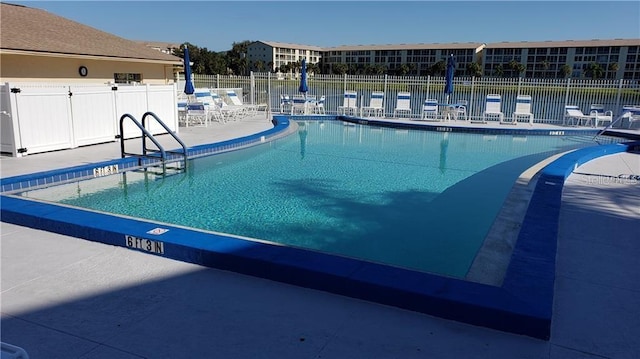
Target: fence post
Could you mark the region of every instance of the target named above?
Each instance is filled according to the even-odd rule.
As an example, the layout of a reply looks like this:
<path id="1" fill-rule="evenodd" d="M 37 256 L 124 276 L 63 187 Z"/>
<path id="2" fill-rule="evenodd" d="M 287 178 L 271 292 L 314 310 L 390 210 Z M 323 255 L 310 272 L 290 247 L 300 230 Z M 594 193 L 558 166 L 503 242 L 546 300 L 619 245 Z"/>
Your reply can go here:
<path id="1" fill-rule="evenodd" d="M 563 121 L 566 105 L 567 107 L 568 102 L 570 87 L 571 78 L 567 78 L 567 83 L 566 90 L 565 99 L 562 111 L 561 118 L 558 120 L 563 122 L 563 126 L 564 124 L 564 119 Z"/>
<path id="2" fill-rule="evenodd" d="M 472 75 L 471 80 L 470 99 L 468 104 L 467 113 L 468 111 L 467 115 L 469 120 L 470 121 L 472 117 L 471 115 L 472 113 L 472 109 L 474 102 L 474 89 L 475 81 L 476 77 Z"/>
<path id="3" fill-rule="evenodd" d="M 622 108 L 621 99 L 621 93 L 623 85 L 623 79 L 619 79 L 618 92 L 617 91 L 616 106 L 616 116 L 623 114 L 617 112 Z"/>
<path id="4" fill-rule="evenodd" d="M 521 94 L 520 90 L 521 92 L 522 78 L 523 77 L 519 77 L 517 92 L 517 96 L 518 96 Z"/>
<path id="5" fill-rule="evenodd" d="M 251 100 L 250 99 L 250 104 L 254 105 L 255 104 L 254 100 L 255 90 L 255 80 L 253 71 L 250 71 L 250 91 L 249 95 Z"/>
<path id="6" fill-rule="evenodd" d="M 267 72 L 267 108 L 265 112 L 266 112 L 266 119 L 269 120 L 271 112 L 271 76 L 270 78 L 271 71 Z"/>
<path id="7" fill-rule="evenodd" d="M 388 76 L 386 73 L 384 76 L 384 91 L 385 97 L 383 105 L 384 107 L 383 112 L 383 116 L 386 116 L 387 111 L 386 110 L 387 105 L 388 107 L 389 100 L 387 95 L 388 85 Z"/>
<path id="8" fill-rule="evenodd" d="M 216 74 L 216 89 L 219 89 L 220 87 L 220 74 Z"/>
<path id="9" fill-rule="evenodd" d="M 345 72 L 344 77 L 344 92 L 348 91 L 347 90 L 347 75 Z"/>

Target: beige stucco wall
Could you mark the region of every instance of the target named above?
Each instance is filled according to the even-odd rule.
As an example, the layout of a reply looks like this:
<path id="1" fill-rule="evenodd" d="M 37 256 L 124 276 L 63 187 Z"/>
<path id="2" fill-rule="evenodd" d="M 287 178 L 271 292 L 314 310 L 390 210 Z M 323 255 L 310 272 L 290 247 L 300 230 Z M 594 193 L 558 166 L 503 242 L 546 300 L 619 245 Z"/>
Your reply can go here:
<path id="1" fill-rule="evenodd" d="M 142 73 L 142 84 L 174 84 L 174 66 L 170 64 L 110 60 L 40 56 L 0 53 L 0 74 L 1 82 L 24 81 L 51 82 L 73 82 L 106 83 L 114 81 L 114 73 Z M 81 77 L 79 73 L 79 66 L 85 66 L 88 70 L 87 77 Z"/>

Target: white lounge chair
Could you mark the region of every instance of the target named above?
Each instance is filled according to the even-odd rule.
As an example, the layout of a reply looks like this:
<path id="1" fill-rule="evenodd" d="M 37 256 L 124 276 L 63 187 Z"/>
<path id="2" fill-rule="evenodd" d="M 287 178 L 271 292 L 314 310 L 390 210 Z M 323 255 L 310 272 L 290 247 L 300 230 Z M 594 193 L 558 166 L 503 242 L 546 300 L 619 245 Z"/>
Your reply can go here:
<path id="1" fill-rule="evenodd" d="M 608 125 L 612 123 L 613 119 L 613 113 L 611 110 L 605 111 L 604 105 L 600 104 L 591 104 L 590 109 L 590 115 L 595 117 L 595 127 L 601 126 L 605 123 Z"/>
<path id="2" fill-rule="evenodd" d="M 422 113 L 421 118 L 424 120 L 438 120 L 438 104 L 436 99 L 426 99 L 423 104 L 422 109 Z"/>
<path id="3" fill-rule="evenodd" d="M 345 91 L 344 96 L 343 105 L 338 107 L 338 113 L 344 115 L 350 114 L 351 115 L 356 115 L 358 110 L 357 103 L 357 91 Z"/>
<path id="4" fill-rule="evenodd" d="M 572 105 L 565 105 L 565 113 L 563 121 L 563 125 L 573 125 L 580 126 L 584 120 L 584 126 L 594 123 L 595 125 L 595 116 L 586 115 L 582 112 L 578 106 Z"/>
<path id="5" fill-rule="evenodd" d="M 500 123 L 504 123 L 504 115 L 501 109 L 501 96 L 498 94 L 490 94 L 486 96 L 485 106 L 485 110 L 482 116 L 482 122 L 485 124 L 488 118 L 497 117 Z"/>
<path id="6" fill-rule="evenodd" d="M 397 119 L 398 113 L 407 113 L 411 118 L 411 115 L 412 111 L 410 106 L 411 96 L 410 92 L 398 92 L 396 106 L 394 110 L 393 117 Z"/>
<path id="7" fill-rule="evenodd" d="M 383 117 L 384 113 L 383 103 L 384 101 L 384 92 L 380 91 L 373 91 L 370 99 L 369 106 L 362 107 L 363 115 L 368 116 L 372 114 L 375 116 Z"/>
<path id="8" fill-rule="evenodd" d="M 517 125 L 518 118 L 523 117 L 527 118 L 530 125 L 534 125 L 533 124 L 534 117 L 531 111 L 531 107 L 532 97 L 528 95 L 518 95 L 516 99 L 516 107 L 514 112 L 512 116 L 513 123 Z"/>
<path id="9" fill-rule="evenodd" d="M 209 89 L 195 89 L 194 96 L 197 102 L 202 104 L 205 108 L 208 118 L 207 120 L 214 120 L 220 122 L 225 122 L 225 119 L 220 110 L 220 102 L 219 98 L 216 93 L 212 93 Z M 218 97 L 218 100 L 215 98 Z"/>
<path id="10" fill-rule="evenodd" d="M 236 94 L 234 90 L 226 90 L 227 97 L 228 97 L 231 103 L 231 105 L 239 107 L 244 109 L 247 115 L 253 115 L 257 113 L 257 111 L 258 107 L 254 105 L 250 104 L 245 104 L 243 103 L 241 98 Z"/>

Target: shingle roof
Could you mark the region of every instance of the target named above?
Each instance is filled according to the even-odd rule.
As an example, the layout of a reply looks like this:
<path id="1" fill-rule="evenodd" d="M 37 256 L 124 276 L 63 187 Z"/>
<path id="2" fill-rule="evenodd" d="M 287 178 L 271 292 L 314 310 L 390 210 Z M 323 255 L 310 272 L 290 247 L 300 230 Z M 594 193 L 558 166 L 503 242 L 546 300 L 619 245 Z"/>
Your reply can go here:
<path id="1" fill-rule="evenodd" d="M 167 62 L 178 65 L 182 60 L 178 57 L 160 52 L 141 44 L 96 29 L 74 21 L 55 15 L 43 10 L 14 4 L 0 3 L 0 51 L 5 52 L 9 51 L 32 52 L 46 54 L 58 54 L 141 60 L 148 62 Z"/>

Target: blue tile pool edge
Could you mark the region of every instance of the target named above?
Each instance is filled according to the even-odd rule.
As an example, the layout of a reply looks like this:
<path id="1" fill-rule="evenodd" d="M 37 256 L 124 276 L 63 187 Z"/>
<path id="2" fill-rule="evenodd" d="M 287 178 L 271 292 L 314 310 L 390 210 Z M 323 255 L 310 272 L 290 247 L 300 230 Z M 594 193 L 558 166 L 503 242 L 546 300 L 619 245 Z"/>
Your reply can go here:
<path id="1" fill-rule="evenodd" d="M 363 119 L 359 117 L 345 116 L 338 116 L 341 121 L 358 124 L 374 126 L 433 131 L 442 132 L 455 132 L 479 134 L 492 135 L 530 135 L 553 136 L 595 135 L 599 133 L 601 129 L 593 128 L 572 128 L 560 127 L 557 129 L 537 129 L 525 127 L 519 127 L 511 125 L 501 128 L 493 128 L 466 126 L 451 126 L 444 122 L 437 123 L 433 122 L 420 121 L 415 119 L 414 123 L 392 122 L 383 120 L 369 119 Z"/>
<path id="2" fill-rule="evenodd" d="M 3 195 L 1 205 L 1 221 L 127 248 L 127 238 L 141 238 L 163 243 L 164 250 L 163 257 L 236 272 L 403 308 L 444 318 L 542 339 L 549 339 L 552 309 L 557 223 L 562 185 L 575 166 L 602 155 L 620 152 L 631 147 L 622 145 L 610 145 L 584 149 L 567 154 L 543 169 L 526 216 L 503 286 L 496 287 L 397 268 L 305 250 L 240 239 L 231 236 L 189 229 L 153 222 L 120 217 Z M 272 135 L 289 127 L 287 116 L 275 116 L 274 129 L 267 131 Z M 151 235 L 147 232 L 156 228 L 169 229 L 165 234 Z M 265 133 L 249 136 L 260 142 Z M 555 216 L 547 210 L 547 206 L 557 209 Z M 2 181 L 4 188 L 14 177 Z M 540 185 L 553 180 L 557 185 Z M 105 163 L 85 166 L 92 169 Z M 32 179 L 19 176 L 21 181 Z M 242 137 L 237 143 L 248 140 Z"/>

